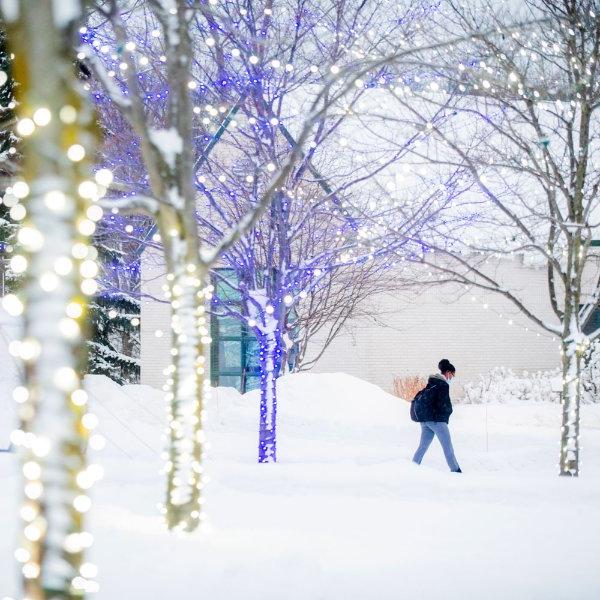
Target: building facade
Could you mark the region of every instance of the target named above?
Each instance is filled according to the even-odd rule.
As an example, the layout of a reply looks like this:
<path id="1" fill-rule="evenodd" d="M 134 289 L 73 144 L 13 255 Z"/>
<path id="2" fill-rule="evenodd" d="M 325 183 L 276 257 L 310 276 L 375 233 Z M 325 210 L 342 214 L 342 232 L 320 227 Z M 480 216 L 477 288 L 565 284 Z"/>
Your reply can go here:
<path id="1" fill-rule="evenodd" d="M 497 366 L 506 366 L 518 372 L 554 369 L 559 366 L 559 341 L 548 332 L 537 329 L 504 296 L 451 284 L 416 288 L 412 293 L 385 293 L 372 297 L 371 317 L 348 321 L 342 331 L 328 347 L 312 369 L 316 372 L 342 372 L 356 376 L 391 391 L 394 376 L 424 375 L 434 371 L 440 358 L 449 358 L 457 366 L 456 392 L 459 396 L 464 385 Z M 165 381 L 164 371 L 170 360 L 169 304 L 164 300 L 164 269 L 158 255 L 146 253 L 142 262 L 141 383 L 161 388 Z M 256 343 L 238 321 L 212 319 L 211 324 L 211 345 L 210 368 L 212 384 L 247 389 L 257 387 Z M 545 270 L 522 264 L 520 259 L 500 260 L 494 268 L 497 275 L 508 278 L 523 300 L 547 321 L 554 321 L 547 297 Z M 318 354 L 322 348 L 320 339 L 314 339 L 307 356 Z"/>

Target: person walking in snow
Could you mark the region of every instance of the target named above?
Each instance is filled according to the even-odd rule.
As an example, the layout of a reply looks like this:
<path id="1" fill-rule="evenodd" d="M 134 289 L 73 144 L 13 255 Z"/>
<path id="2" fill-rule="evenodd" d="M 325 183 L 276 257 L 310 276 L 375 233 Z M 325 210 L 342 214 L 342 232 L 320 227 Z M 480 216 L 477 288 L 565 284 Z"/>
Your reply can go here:
<path id="1" fill-rule="evenodd" d="M 456 369 L 447 359 L 442 359 L 438 365 L 440 372 L 430 376 L 426 387 L 417 394 L 411 405 L 411 418 L 421 424 L 421 437 L 419 446 L 414 455 L 413 463 L 420 464 L 435 435 L 440 442 L 448 465 L 452 472 L 462 473 L 454 453 L 448 424 L 449 418 L 453 410 L 449 392 L 449 385 L 455 375 Z"/>

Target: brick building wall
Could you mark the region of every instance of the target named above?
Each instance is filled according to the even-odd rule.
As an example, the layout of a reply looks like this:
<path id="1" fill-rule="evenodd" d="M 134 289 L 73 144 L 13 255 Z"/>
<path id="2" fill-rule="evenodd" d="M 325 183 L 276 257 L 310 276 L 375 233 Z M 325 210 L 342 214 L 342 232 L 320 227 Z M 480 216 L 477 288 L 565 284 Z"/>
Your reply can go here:
<path id="1" fill-rule="evenodd" d="M 464 384 L 477 378 L 496 366 L 506 366 L 518 372 L 554 369 L 559 365 L 559 341 L 550 334 L 533 326 L 509 300 L 500 295 L 475 289 L 467 291 L 461 286 L 447 284 L 415 291 L 407 297 L 391 294 L 380 295 L 374 301 L 378 314 L 377 323 L 368 318 L 349 322 L 341 333 L 326 350 L 315 366 L 314 372 L 340 371 L 360 377 L 391 391 L 394 376 L 418 375 L 425 376 L 436 371 L 437 364 L 441 358 L 448 358 L 457 368 L 454 394 L 460 397 Z M 515 260 L 500 266 L 512 282 L 518 281 L 522 297 L 550 322 L 554 322 L 546 296 L 544 270 L 525 267 Z M 319 341 L 315 340 L 313 353 L 319 351 Z"/>
<path id="2" fill-rule="evenodd" d="M 455 395 L 460 396 L 463 384 L 499 365 L 522 371 L 547 370 L 559 365 L 558 341 L 548 334 L 535 329 L 508 300 L 499 295 L 476 290 L 467 292 L 455 284 L 415 290 L 412 294 L 380 294 L 372 300 L 377 313 L 377 322 L 369 318 L 349 322 L 312 369 L 316 372 L 342 372 L 362 378 L 389 391 L 395 375 L 426 375 L 434 370 L 440 358 L 448 358 L 458 367 Z M 141 328 L 141 382 L 160 388 L 165 382 L 164 369 L 169 363 L 170 338 L 169 305 L 155 299 L 163 299 L 164 269 L 157 254 L 145 253 L 142 270 L 143 290 Z M 550 320 L 553 316 L 546 299 L 545 270 L 524 266 L 517 260 L 504 260 L 495 265 L 497 273 L 519 283 L 518 287 L 524 299 Z M 315 340 L 308 353 L 313 355 L 320 350 L 319 340 Z"/>

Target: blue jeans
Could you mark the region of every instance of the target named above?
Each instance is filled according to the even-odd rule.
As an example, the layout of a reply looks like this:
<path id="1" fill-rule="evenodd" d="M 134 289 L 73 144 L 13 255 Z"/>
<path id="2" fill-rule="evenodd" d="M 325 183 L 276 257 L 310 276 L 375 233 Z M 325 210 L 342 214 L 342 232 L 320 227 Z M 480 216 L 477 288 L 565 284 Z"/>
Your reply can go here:
<path id="1" fill-rule="evenodd" d="M 427 422 L 421 422 L 421 437 L 419 446 L 413 458 L 413 462 L 420 464 L 435 435 L 440 442 L 448 465 L 451 471 L 459 471 L 459 465 L 455 457 L 448 425 L 443 422 L 437 422 L 429 421 Z"/>

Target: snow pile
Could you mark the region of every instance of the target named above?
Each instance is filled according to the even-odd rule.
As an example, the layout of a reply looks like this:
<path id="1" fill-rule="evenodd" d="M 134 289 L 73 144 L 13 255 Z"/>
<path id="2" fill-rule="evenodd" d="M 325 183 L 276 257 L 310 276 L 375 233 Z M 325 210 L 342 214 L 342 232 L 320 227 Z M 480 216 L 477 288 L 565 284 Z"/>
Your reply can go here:
<path id="1" fill-rule="evenodd" d="M 341 425 L 363 425 L 368 422 L 372 425 L 388 425 L 392 422 L 398 422 L 404 413 L 408 414 L 407 405 L 394 396 L 387 393 L 377 386 L 355 377 L 341 373 L 327 373 L 323 374 L 301 373 L 284 376 L 278 380 L 278 394 L 282 415 L 286 420 L 293 419 L 297 422 L 327 421 Z M 258 402 L 258 389 L 246 394 L 246 398 Z"/>
<path id="2" fill-rule="evenodd" d="M 99 432 L 107 439 L 107 450 L 109 454 L 123 455 L 129 458 L 146 458 L 160 455 L 162 446 L 161 437 L 167 423 L 162 392 L 148 386 L 136 385 L 121 386 L 103 375 L 88 375 L 85 379 L 85 387 L 89 397 L 89 410 L 99 418 Z"/>
<path id="3" fill-rule="evenodd" d="M 504 403 L 517 401 L 548 402 L 560 402 L 560 397 L 553 382 L 560 377 L 560 370 L 545 372 L 536 372 L 530 373 L 524 371 L 522 375 L 518 375 L 512 370 L 505 367 L 496 367 L 485 375 L 479 377 L 478 381 L 467 383 L 464 387 L 464 397 L 461 402 L 478 404 L 479 403 L 492 403 L 497 402 Z"/>
<path id="4" fill-rule="evenodd" d="M 305 373 L 286 376 L 278 380 L 278 419 L 281 459 L 285 460 L 290 439 L 319 440 L 324 443 L 343 437 L 371 444 L 371 427 L 379 428 L 380 435 L 393 440 L 401 423 L 410 424 L 407 404 L 370 383 L 345 374 L 316 374 Z M 150 456 L 159 454 L 164 444 L 162 437 L 166 424 L 164 393 L 148 386 L 138 385 L 120 386 L 104 376 L 91 375 L 86 377 L 86 388 L 90 396 L 90 408 L 99 418 L 99 430 L 107 440 L 107 452 L 129 456 Z M 206 402 L 206 431 L 220 434 L 215 442 L 219 447 L 222 436 L 240 435 L 248 442 L 239 448 L 234 458 L 245 461 L 255 461 L 260 395 L 258 389 L 243 395 L 232 388 L 215 388 Z M 329 451 L 329 458 L 345 456 L 347 448 L 336 446 L 334 455 Z M 232 446 L 226 445 L 222 450 L 225 455 L 231 455 Z"/>

